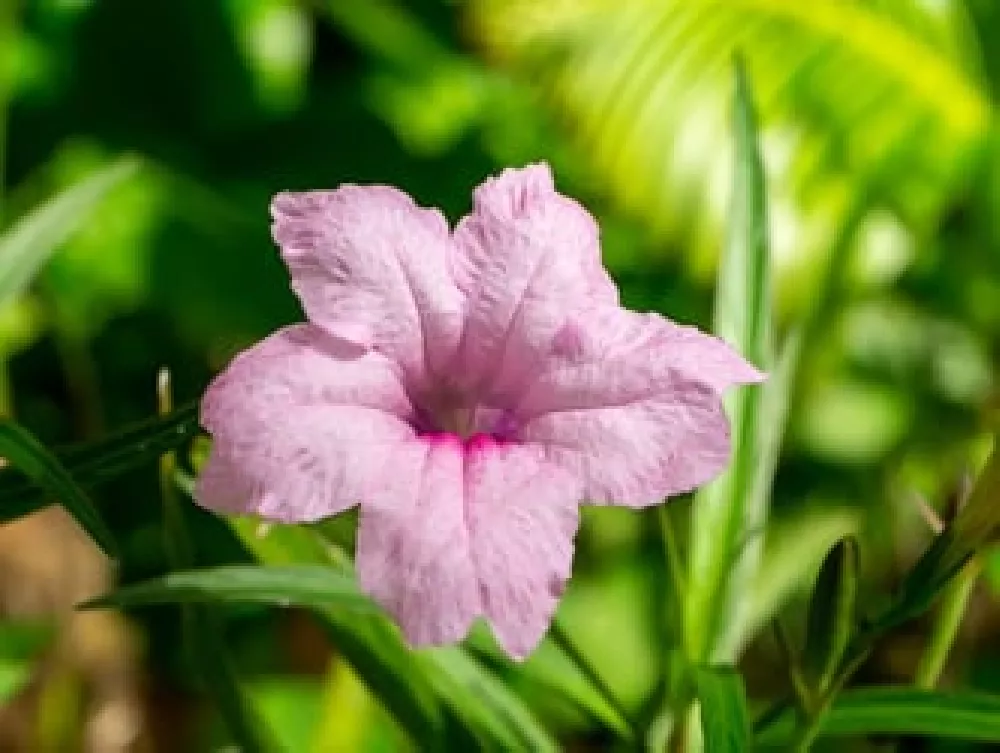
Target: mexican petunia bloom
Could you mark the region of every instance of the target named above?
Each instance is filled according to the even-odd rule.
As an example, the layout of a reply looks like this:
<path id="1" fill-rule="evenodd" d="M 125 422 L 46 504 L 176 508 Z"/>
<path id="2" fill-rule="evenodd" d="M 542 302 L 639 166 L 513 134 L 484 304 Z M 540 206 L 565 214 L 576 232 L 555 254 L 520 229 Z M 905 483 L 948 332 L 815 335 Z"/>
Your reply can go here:
<path id="1" fill-rule="evenodd" d="M 285 522 L 316 521 L 360 504 L 356 565 L 361 586 L 393 615 L 413 646 L 460 641 L 476 617 L 485 616 L 502 646 L 514 657 L 525 657 L 544 635 L 570 572 L 580 503 L 644 507 L 703 484 L 724 469 L 730 452 L 729 430 L 720 395 L 728 386 L 760 381 L 763 376 L 722 341 L 654 314 L 637 314 L 620 307 L 616 288 L 601 263 L 597 224 L 583 207 L 555 191 L 549 168 L 535 164 L 488 180 L 475 191 L 473 209 L 451 232 L 441 212 L 421 208 L 396 188 L 347 185 L 334 190 L 279 194 L 272 203 L 273 233 L 309 321 L 284 328 L 238 356 L 208 389 L 202 405 L 202 423 L 214 437 L 213 451 L 199 481 L 198 499 L 210 509 Z"/>

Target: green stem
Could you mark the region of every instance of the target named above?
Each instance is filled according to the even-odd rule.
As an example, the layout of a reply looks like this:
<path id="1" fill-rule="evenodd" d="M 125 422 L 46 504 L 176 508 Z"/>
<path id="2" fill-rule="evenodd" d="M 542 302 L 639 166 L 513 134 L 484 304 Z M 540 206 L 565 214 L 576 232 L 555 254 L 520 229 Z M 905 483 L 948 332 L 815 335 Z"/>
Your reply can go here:
<path id="1" fill-rule="evenodd" d="M 914 684 L 919 688 L 931 689 L 937 684 L 957 635 L 976 581 L 982 569 L 981 559 L 975 558 L 967 563 L 955 579 L 944 592 L 939 613 L 928 644 L 915 672 Z"/>
<path id="2" fill-rule="evenodd" d="M 230 662 L 221 624 L 212 608 L 208 605 L 180 604 L 182 639 L 189 652 L 188 660 L 200 675 L 203 685 L 216 703 L 220 715 L 238 749 L 244 753 L 265 753 L 275 748 L 268 731 L 257 717 L 254 710 L 242 693 Z M 168 450 L 160 458 L 160 481 L 162 504 L 164 543 L 169 564 L 173 570 L 184 570 L 196 566 L 195 552 L 185 524 L 182 498 L 176 482 L 177 462 L 175 450 Z M 157 388 L 158 411 L 161 417 L 169 415 L 173 409 L 169 370 L 163 368 L 158 375 Z"/>
<path id="3" fill-rule="evenodd" d="M 634 723 L 628 711 L 608 684 L 569 636 L 558 619 L 554 619 L 550 628 L 549 635 L 556 644 L 601 695 L 611 708 L 615 711 L 627 728 L 631 739 L 636 739 L 636 732 Z"/>
<path id="4" fill-rule="evenodd" d="M 671 584 L 674 590 L 678 601 L 682 600 L 686 591 L 687 585 L 677 538 L 667 505 L 660 505 L 657 510 L 660 526 L 666 563 Z"/>

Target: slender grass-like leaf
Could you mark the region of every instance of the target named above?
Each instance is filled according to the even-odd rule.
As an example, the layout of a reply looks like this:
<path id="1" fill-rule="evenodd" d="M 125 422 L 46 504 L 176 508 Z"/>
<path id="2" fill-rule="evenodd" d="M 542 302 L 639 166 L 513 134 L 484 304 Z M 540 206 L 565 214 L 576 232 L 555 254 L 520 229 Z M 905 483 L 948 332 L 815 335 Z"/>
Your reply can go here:
<path id="1" fill-rule="evenodd" d="M 606 690 L 600 689 L 581 667 L 557 646 L 544 642 L 532 655 L 529 662 L 518 664 L 516 668 L 518 679 L 536 687 L 535 692 L 541 694 L 555 694 L 560 696 L 596 725 L 608 729 L 624 741 L 634 740 L 636 736 L 630 721 L 618 704 L 613 701 Z M 496 646 L 487 631 L 474 628 L 466 641 L 466 647 L 489 667 L 509 669 L 511 663 Z"/>
<path id="2" fill-rule="evenodd" d="M 232 666 L 219 615 L 211 605 L 182 603 L 180 609 L 182 636 L 191 668 L 214 702 L 232 740 L 243 753 L 256 753 L 272 750 L 276 747 L 271 733 L 249 699 L 242 691 L 239 680 Z M 184 507 L 189 502 L 181 493 L 177 483 L 178 469 L 174 449 L 166 449 L 159 458 L 159 474 L 162 508 L 164 544 L 169 564 L 175 570 L 187 570 L 195 566 L 195 550 L 185 522 Z M 163 368 L 159 373 L 156 386 L 159 413 L 162 418 L 168 416 L 174 411 L 169 369 Z M 164 579 L 175 584 L 179 579 L 190 595 L 193 590 L 189 575 L 169 572 Z M 149 597 L 149 587 L 134 586 L 133 595 Z"/>
<path id="3" fill-rule="evenodd" d="M 86 493 L 80 487 L 66 467 L 27 430 L 10 420 L 1 420 L 0 425 L 0 455 L 17 468 L 60 503 L 103 551 L 112 557 L 116 556 L 116 546 L 114 538 Z M 5 504 L 0 500 L 0 510 Z"/>
<path id="4" fill-rule="evenodd" d="M 111 190 L 136 173 L 140 163 L 135 157 L 123 157 L 91 175 L 47 201 L 19 220 L 0 237 L 0 306 L 6 304 L 26 286 L 46 261 L 74 232 Z"/>
<path id="5" fill-rule="evenodd" d="M 745 690 L 741 676 L 732 668 L 706 667 L 695 669 L 695 682 L 701 717 L 705 753 L 739 753 L 750 749 L 750 727 Z"/>
<path id="6" fill-rule="evenodd" d="M 971 692 L 945 692 L 921 690 L 900 686 L 888 686 L 843 691 L 837 698 L 821 724 L 820 737 L 883 735 L 927 736 L 960 740 L 1000 743 L 1000 696 Z M 759 733 L 755 742 L 761 746 L 778 746 L 787 744 L 795 724 L 794 713 L 790 710 Z"/>
<path id="7" fill-rule="evenodd" d="M 761 533 L 766 520 L 768 495 L 754 495 L 753 484 L 771 480 L 757 479 L 756 470 L 759 456 L 761 391 L 753 386 L 735 389 L 726 399 L 733 434 L 733 453 L 728 470 L 696 496 L 692 514 L 684 635 L 690 657 L 696 661 L 713 658 L 729 619 L 745 609 L 732 598 L 747 598 L 761 550 Z M 765 198 L 765 178 L 757 141 L 756 118 L 747 77 L 739 61 L 735 71 L 734 130 L 736 156 L 729 241 L 720 264 L 716 294 L 715 331 L 758 367 L 768 369 L 771 359 L 771 310 Z M 740 583 L 731 582 L 733 572 L 739 575 Z"/>
<path id="8" fill-rule="evenodd" d="M 926 611 L 941 592 L 972 556 L 981 548 L 995 542 L 1000 535 L 1000 504 L 996 503 L 1000 495 L 1000 451 L 994 438 L 994 448 L 978 478 L 970 498 L 956 517 L 935 540 L 905 578 L 897 597 L 890 609 L 876 621 L 876 630 L 887 630 Z"/>
<path id="9" fill-rule="evenodd" d="M 357 611 L 374 611 L 377 607 L 360 592 L 352 579 L 329 567 L 314 565 L 271 566 L 233 565 L 206 569 L 174 572 L 141 583 L 124 586 L 105 596 L 86 602 L 81 608 L 129 607 L 159 604 L 244 602 L 289 606 L 342 608 Z"/>
<path id="10" fill-rule="evenodd" d="M 317 610 L 324 620 L 335 645 L 372 692 L 393 715 L 421 749 L 440 749 L 449 732 L 448 723 L 461 725 L 465 740 L 471 737 L 484 749 L 558 750 L 558 745 L 519 698 L 461 649 L 410 650 L 402 641 L 399 630 L 381 614 L 349 613 L 327 606 Z M 229 522 L 250 551 L 264 564 L 323 564 L 344 566 L 343 554 L 321 542 L 317 533 L 300 526 L 264 526 L 244 517 Z"/>
<path id="11" fill-rule="evenodd" d="M 163 452 L 179 447 L 191 439 L 198 431 L 197 406 L 192 403 L 162 417 L 151 419 L 100 440 L 62 449 L 56 448 L 53 453 L 81 487 L 89 488 L 114 478 L 134 468 L 153 463 Z M 0 525 L 35 512 L 53 502 L 52 497 L 15 466 L 0 471 Z"/>
<path id="12" fill-rule="evenodd" d="M 345 615 L 336 610 L 321 608 L 318 613 L 323 617 L 334 644 L 355 670 L 358 676 L 417 744 L 432 747 L 439 744 L 443 738 L 445 721 L 444 710 L 437 693 L 420 671 L 417 657 L 402 644 L 397 631 L 384 619 L 377 615 Z M 328 554 L 328 548 L 317 534 L 307 528 L 299 526 L 264 526 L 249 518 L 233 518 L 228 521 L 233 530 L 258 561 L 269 566 L 300 564 L 336 565 L 336 557 Z"/>
<path id="13" fill-rule="evenodd" d="M 859 557 L 857 544 L 853 537 L 847 537 L 836 543 L 827 556 L 820 570 L 814 589 L 809 609 L 806 633 L 806 643 L 803 655 L 803 670 L 812 690 L 817 697 L 822 697 L 840 664 L 856 628 L 856 600 L 858 584 Z"/>
<path id="14" fill-rule="evenodd" d="M 428 678 L 456 716 L 471 728 L 489 749 L 537 751 L 541 753 L 557 753 L 559 746 L 520 699 L 495 676 L 481 666 L 461 648 L 451 647 L 426 653 L 426 661 L 440 671 L 428 673 Z"/>

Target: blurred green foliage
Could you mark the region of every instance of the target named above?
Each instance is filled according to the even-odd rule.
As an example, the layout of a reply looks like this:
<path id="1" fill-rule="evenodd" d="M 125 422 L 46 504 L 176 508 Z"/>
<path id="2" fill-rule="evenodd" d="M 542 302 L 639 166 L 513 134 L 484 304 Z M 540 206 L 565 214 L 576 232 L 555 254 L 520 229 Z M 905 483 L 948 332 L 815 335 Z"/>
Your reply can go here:
<path id="1" fill-rule="evenodd" d="M 156 371 L 169 366 L 178 402 L 193 399 L 233 352 L 301 314 L 269 236 L 267 203 L 278 190 L 332 187 L 344 182 L 394 184 L 456 219 L 468 209 L 470 189 L 491 171 L 541 158 L 553 164 L 561 190 L 582 200 L 601 221 L 606 261 L 628 304 L 710 328 L 716 264 L 725 240 L 732 168 L 730 59 L 736 50 L 746 59 L 760 111 L 762 153 L 769 194 L 777 334 L 803 334 L 758 578 L 748 592 L 749 646 L 740 659 L 752 708 L 790 692 L 766 625 L 779 613 L 800 634 L 808 593 L 825 552 L 846 533 L 857 537 L 862 555 L 859 610 L 876 611 L 931 537 L 913 498 L 943 504 L 964 471 L 979 464 L 996 417 L 994 376 L 1000 352 L 1000 156 L 994 100 L 1000 91 L 1000 7 L 992 0 L 550 0 L 0 0 L 0 280 L 19 279 L 12 239 L 46 203 L 125 164 L 138 166 L 67 215 L 38 274 L 0 309 L 0 406 L 49 444 L 88 440 L 156 412 Z M 222 629 L 242 678 L 273 732 L 295 750 L 396 750 L 407 740 L 362 673 L 343 661 L 336 628 L 319 633 L 311 618 L 250 607 L 225 607 Z M 561 621 L 619 698 L 640 718 L 648 717 L 671 645 L 664 645 L 660 596 L 666 587 L 657 515 L 602 508 L 587 511 Z M 610 746 L 609 710 L 551 642 L 521 667 L 511 667 L 481 635 L 469 651 L 505 681 L 493 701 L 512 690 L 568 749 Z M 131 612 L 142 640 L 146 708 L 155 728 L 157 689 L 166 689 L 192 712 L 162 745 L 206 746 L 223 735 L 180 650 L 178 611 L 160 606 Z M 165 573 L 157 475 L 151 462 L 99 487 L 94 494 L 122 549 L 120 577 L 125 583 Z M 996 561 L 986 562 L 989 586 L 977 592 L 942 682 L 1000 691 Z M 191 505 L 182 510 L 199 566 L 248 561 L 247 538 Z M 861 668 L 862 680 L 907 680 L 919 660 L 932 619 L 894 632 Z M 449 667 L 427 670 L 435 715 L 468 676 L 464 652 Z M 0 645 L 0 703 L 23 683 L 29 652 L 6 650 Z M 332 523 L 323 535 L 349 548 L 349 521 Z M 669 516 L 686 522 L 691 501 L 676 500 Z M 905 749 L 946 749 L 904 739 Z"/>

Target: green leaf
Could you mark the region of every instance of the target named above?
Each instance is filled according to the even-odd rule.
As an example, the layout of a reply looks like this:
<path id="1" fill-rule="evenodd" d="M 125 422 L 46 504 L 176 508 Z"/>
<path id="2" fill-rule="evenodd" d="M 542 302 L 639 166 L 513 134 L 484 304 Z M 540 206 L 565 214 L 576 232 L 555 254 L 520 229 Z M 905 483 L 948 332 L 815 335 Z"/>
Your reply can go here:
<path id="1" fill-rule="evenodd" d="M 273 733 L 243 690 L 230 658 L 220 617 L 213 605 L 182 603 L 180 609 L 182 639 L 191 670 L 213 699 L 232 741 L 240 750 L 249 753 L 274 749 Z M 175 571 L 194 567 L 196 559 L 194 546 L 186 525 L 184 509 L 189 503 L 178 486 L 179 470 L 173 448 L 163 452 L 159 460 L 159 477 L 161 497 L 164 544 L 168 562 Z M 172 572 L 160 579 L 176 586 L 188 598 L 195 598 L 213 584 L 218 589 L 220 582 L 240 584 L 247 590 L 252 590 L 255 583 L 257 596 L 266 591 L 265 578 L 224 572 L 205 583 L 203 574 Z M 170 371 L 164 367 L 158 374 L 157 389 L 158 410 L 161 416 L 168 417 L 173 409 Z M 155 584 L 140 585 L 125 589 L 141 602 L 157 590 Z"/>
<path id="2" fill-rule="evenodd" d="M 452 717 L 486 749 L 558 750 L 558 746 L 522 701 L 485 669 L 466 655 L 463 649 L 410 650 L 402 641 L 399 630 L 380 613 L 358 613 L 317 605 L 336 647 L 355 670 L 358 676 L 422 749 L 440 749 L 447 734 L 446 719 Z M 251 519 L 230 519 L 230 524 L 249 550 L 264 564 L 325 564 L 338 566 L 348 572 L 343 552 L 321 540 L 318 534 L 302 526 L 263 526 Z M 526 748 L 523 741 L 532 741 Z"/>
<path id="3" fill-rule="evenodd" d="M 828 554 L 820 570 L 814 589 L 808 613 L 805 649 L 803 655 L 803 669 L 811 690 L 819 697 L 825 692 L 845 653 L 856 627 L 856 604 L 858 577 L 858 547 L 853 537 L 847 537 L 837 542 Z"/>
<path id="4" fill-rule="evenodd" d="M 684 258 L 707 278 L 719 246 L 726 214 L 714 199 L 715 181 L 730 156 L 717 146 L 724 136 L 730 56 L 743 50 L 753 73 L 761 109 L 788 161 L 782 168 L 792 226 L 819 221 L 830 233 L 798 232 L 787 249 L 795 255 L 779 271 L 796 306 L 812 300 L 817 260 L 827 253 L 858 190 L 871 190 L 870 206 L 890 206 L 914 227 L 930 230 L 986 143 L 992 124 L 989 92 L 973 66 L 966 65 L 970 44 L 962 28 L 950 28 L 940 7 L 905 0 L 802 3 L 795 0 L 635 0 L 625 5 L 609 0 L 541 4 L 533 0 L 475 0 L 469 3 L 471 31 L 490 55 L 537 88 L 571 130 L 596 177 L 631 212 L 668 240 L 658 247 L 684 250 Z"/>
<path id="5" fill-rule="evenodd" d="M 744 684 L 739 674 L 731 668 L 715 667 L 700 667 L 694 673 L 697 696 L 699 701 L 705 753 L 730 753 L 750 750 L 750 728 Z"/>
<path id="6" fill-rule="evenodd" d="M 516 665 L 517 678 L 534 687 L 537 694 L 556 694 L 575 707 L 593 723 L 611 731 L 623 740 L 635 740 L 635 735 L 628 717 L 623 714 L 620 706 L 606 690 L 599 687 L 578 662 L 574 661 L 556 644 L 550 631 L 549 638 L 536 649 L 528 661 Z M 489 665 L 510 668 L 511 662 L 496 645 L 484 625 L 481 630 L 474 627 L 466 641 L 466 647 Z"/>
<path id="7" fill-rule="evenodd" d="M 341 608 L 357 611 L 374 611 L 376 607 L 357 587 L 352 579 L 330 567 L 314 565 L 259 566 L 249 565 L 233 565 L 206 569 L 175 572 L 137 584 L 125 586 L 105 596 L 86 602 L 81 608 L 129 607 L 158 604 L 243 602 L 290 606 Z"/>
<path id="8" fill-rule="evenodd" d="M 771 326 L 770 279 L 765 174 L 759 151 L 757 117 L 747 74 L 741 60 L 737 59 L 734 64 L 734 82 L 733 129 L 736 159 L 730 211 L 729 237 L 718 271 L 715 305 L 714 326 L 717 335 L 738 347 L 747 359 L 761 368 L 769 367 L 771 359 Z"/>
<path id="9" fill-rule="evenodd" d="M 444 711 L 437 693 L 420 670 L 417 657 L 402 644 L 397 631 L 385 620 L 376 615 L 348 615 L 324 608 L 319 611 L 325 622 L 333 643 L 351 665 L 365 684 L 417 743 L 433 747 L 441 741 L 444 730 Z M 248 518 L 234 518 L 227 521 L 250 552 L 262 563 L 271 566 L 297 564 L 335 564 L 335 559 L 318 535 L 303 526 L 262 526 L 258 521 Z"/>
<path id="10" fill-rule="evenodd" d="M 760 389 L 744 387 L 732 391 L 726 401 L 734 438 L 732 459 L 726 472 L 698 494 L 693 506 L 688 587 L 686 596 L 684 634 L 690 656 L 697 661 L 715 657 L 726 625 L 746 608 L 736 600 L 745 598 L 754 576 L 761 551 L 760 533 L 766 521 L 769 494 L 754 494 L 754 482 L 770 484 L 770 479 L 757 478 L 761 431 L 758 421 L 762 396 Z M 757 142 L 756 118 L 746 75 L 739 61 L 735 67 L 734 123 L 736 162 L 732 200 L 730 236 L 719 271 L 716 295 L 715 330 L 759 368 L 769 368 L 771 359 L 771 318 L 764 173 Z"/>
<path id="11" fill-rule="evenodd" d="M 761 585 L 766 584 L 770 594 L 777 595 L 782 581 L 796 574 L 795 568 L 783 572 L 781 578 L 765 578 L 763 574 L 769 565 L 769 555 L 773 555 L 775 547 L 770 546 L 774 531 L 774 520 L 767 515 L 767 547 L 763 541 L 763 518 L 768 509 L 784 439 L 791 399 L 802 354 L 802 330 L 796 329 L 788 335 L 782 345 L 780 355 L 766 382 L 760 386 L 760 406 L 757 424 L 759 429 L 756 464 L 751 485 L 750 510 L 757 511 L 762 518 L 751 522 L 752 529 L 746 533 L 748 540 L 736 565 L 735 580 L 746 583 L 749 588 L 732 606 L 733 613 L 723 628 L 718 644 L 720 656 L 737 656 L 761 624 L 766 623 L 776 610 L 777 604 L 760 598 Z M 813 536 L 814 528 L 810 525 L 808 535 Z"/>
<path id="12" fill-rule="evenodd" d="M 820 736 L 913 735 L 998 743 L 1000 739 L 1000 697 L 974 692 L 944 692 L 921 690 L 905 687 L 888 686 L 844 691 L 837 698 L 821 725 Z M 755 738 L 758 745 L 787 745 L 795 725 L 794 711 L 789 710 Z"/>
<path id="13" fill-rule="evenodd" d="M 1000 453 L 994 436 L 994 449 L 978 478 L 971 497 L 950 525 L 934 541 L 904 580 L 897 596 L 889 610 L 877 620 L 874 629 L 884 631 L 911 619 L 927 610 L 940 593 L 973 555 L 987 545 L 995 543 L 1000 532 L 1000 504 L 996 503 L 1000 495 Z"/>
<path id="14" fill-rule="evenodd" d="M 10 420 L 1 420 L 0 425 L 0 454 L 56 499 L 102 549 L 108 556 L 115 557 L 116 546 L 112 535 L 85 492 L 77 484 L 70 473 L 57 458 L 26 430 Z"/>
<path id="15" fill-rule="evenodd" d="M 484 741 L 489 749 L 520 750 L 556 753 L 560 748 L 540 723 L 517 696 L 512 693 L 498 678 L 478 664 L 463 649 L 452 647 L 429 652 L 426 656 L 428 663 L 441 670 L 429 673 L 428 677 L 450 709 Z M 477 699 L 470 703 L 468 699 Z"/>
<path id="16" fill-rule="evenodd" d="M 4 260 L 0 270 L 0 306 L 4 305 L 25 288 L 46 261 L 72 234 L 112 189 L 136 173 L 140 163 L 133 157 L 124 157 L 103 168 L 49 200 L 19 220 L 0 237 L 0 259 Z"/>
<path id="17" fill-rule="evenodd" d="M 151 419 L 95 442 L 53 451 L 57 457 L 81 487 L 88 488 L 116 477 L 136 467 L 152 463 L 164 452 L 183 445 L 198 432 L 197 405 L 190 404 L 164 417 Z M 41 488 L 16 468 L 7 468 L 0 472 L 0 524 L 12 521 L 43 508 L 52 502 L 46 490 Z"/>

